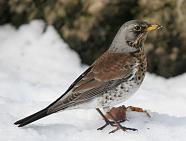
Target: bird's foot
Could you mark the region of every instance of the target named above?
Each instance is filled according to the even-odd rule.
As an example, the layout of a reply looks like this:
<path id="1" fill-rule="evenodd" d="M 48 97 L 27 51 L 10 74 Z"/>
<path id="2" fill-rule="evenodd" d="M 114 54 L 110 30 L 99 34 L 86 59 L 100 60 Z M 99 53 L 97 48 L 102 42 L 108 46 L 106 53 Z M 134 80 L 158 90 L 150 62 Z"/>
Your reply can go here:
<path id="1" fill-rule="evenodd" d="M 137 129 L 133 128 L 131 128 L 125 127 L 120 124 L 118 125 L 120 126 L 116 125 L 116 129 L 113 130 L 109 132 L 109 134 L 112 133 L 114 133 L 119 130 L 125 131 L 129 130 L 133 131 L 137 131 Z"/>
<path id="2" fill-rule="evenodd" d="M 109 120 L 101 111 L 98 107 L 96 110 L 97 110 L 100 115 L 101 115 L 105 122 L 105 124 L 96 130 L 102 130 L 109 125 L 114 126 L 114 122 Z"/>
<path id="3" fill-rule="evenodd" d="M 107 113 L 113 121 L 115 123 L 114 127 L 115 125 L 116 127 L 117 128 L 109 132 L 109 135 L 111 133 L 115 133 L 117 131 L 121 129 L 121 130 L 125 131 L 129 130 L 136 131 L 138 130 L 134 128 L 131 128 L 125 127 L 120 124 L 122 123 L 115 119 L 115 118 L 112 114 L 111 112 L 107 112 Z"/>
<path id="4" fill-rule="evenodd" d="M 105 120 L 105 124 L 97 129 L 98 130 L 102 130 L 109 125 L 114 126 L 115 126 L 115 123 L 112 121 L 108 121 L 110 120 L 106 121 Z"/>
<path id="5" fill-rule="evenodd" d="M 114 133 L 119 130 L 128 131 L 126 130 L 137 131 L 137 129 L 133 128 L 131 128 L 125 127 L 121 125 L 121 122 L 123 122 L 127 120 L 126 115 L 126 113 L 128 110 L 136 112 L 141 112 L 146 114 L 149 118 L 151 117 L 149 113 L 145 110 L 141 108 L 132 106 L 125 107 L 124 105 L 122 106 L 114 108 L 116 107 L 113 107 L 109 112 L 108 111 L 106 115 L 104 115 L 101 113 L 102 116 L 105 121 L 105 124 L 96 130 L 102 130 L 109 125 L 113 126 L 111 127 L 115 127 L 117 128 L 113 130 L 108 133 Z M 98 112 L 100 112 L 99 110 Z M 111 120 L 113 121 L 110 121 Z"/>
<path id="6" fill-rule="evenodd" d="M 124 121 L 120 121 L 118 122 L 119 126 L 113 121 L 109 121 L 109 119 L 106 123 L 105 121 L 105 124 L 96 130 L 102 130 L 109 125 L 113 127 L 115 127 L 117 128 L 109 132 L 110 133 L 108 134 L 113 133 L 121 129 L 121 130 L 125 131 L 129 130 L 133 131 L 137 131 L 138 130 L 134 128 L 130 128 L 122 126 L 120 123 Z"/>

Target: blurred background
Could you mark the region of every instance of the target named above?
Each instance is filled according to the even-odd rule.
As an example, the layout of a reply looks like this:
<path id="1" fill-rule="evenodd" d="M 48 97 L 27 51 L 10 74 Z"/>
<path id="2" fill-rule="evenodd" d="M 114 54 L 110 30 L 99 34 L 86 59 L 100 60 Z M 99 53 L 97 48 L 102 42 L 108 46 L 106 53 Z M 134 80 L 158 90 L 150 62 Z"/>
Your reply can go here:
<path id="1" fill-rule="evenodd" d="M 60 141 L 64 138 L 68 141 L 74 140 L 79 141 L 96 140 L 115 141 L 123 139 L 134 141 L 149 141 L 149 136 L 151 140 L 166 141 L 180 141 L 186 138 L 186 86 L 185 88 L 186 77 L 186 0 L 0 0 L 0 116 L 0 141 L 41 141 Z M 131 19 L 139 19 L 160 24 L 165 27 L 160 31 L 150 33 L 145 44 L 145 50 L 148 56 L 148 72 L 142 85 L 134 96 L 120 105 L 141 107 L 149 111 L 152 116 L 150 119 L 144 115 L 139 113 L 131 113 L 127 118 L 126 126 L 139 129 L 139 133 L 133 132 L 125 133 L 108 136 L 108 132 L 111 131 L 111 126 L 101 133 L 95 130 L 103 124 L 95 109 L 89 110 L 74 110 L 64 111 L 39 121 L 23 129 L 19 129 L 13 125 L 14 122 L 43 108 L 63 94 L 73 81 L 98 57 L 109 47 L 116 33 L 122 24 Z"/>
<path id="2" fill-rule="evenodd" d="M 149 36 L 146 42 L 146 50 L 148 57 L 148 71 L 167 78 L 175 76 L 186 72 L 186 15 L 186 0 L 156 0 L 152 1 L 146 0 L 0 0 L 0 26 L 8 23 L 18 28 L 22 25 L 36 19 L 42 19 L 46 24 L 43 30 L 44 33 L 49 25 L 53 25 L 60 36 L 70 47 L 78 53 L 81 59 L 82 63 L 89 65 L 109 47 L 117 31 L 124 22 L 133 19 L 143 19 L 152 22 L 159 23 L 165 27 L 163 31 L 159 32 L 155 32 Z"/>

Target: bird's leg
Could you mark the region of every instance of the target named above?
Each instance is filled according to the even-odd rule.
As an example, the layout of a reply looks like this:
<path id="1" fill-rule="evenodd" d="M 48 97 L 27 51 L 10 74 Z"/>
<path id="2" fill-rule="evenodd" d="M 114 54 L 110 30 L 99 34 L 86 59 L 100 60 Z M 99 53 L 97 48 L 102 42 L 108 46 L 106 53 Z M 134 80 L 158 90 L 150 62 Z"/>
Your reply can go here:
<path id="1" fill-rule="evenodd" d="M 114 126 L 117 128 L 113 130 L 109 133 L 113 133 L 120 129 L 124 130 L 122 131 L 130 130 L 135 131 L 138 129 L 123 127 L 120 123 L 127 120 L 126 118 L 126 114 L 127 110 L 133 111 L 136 112 L 140 112 L 144 113 L 149 117 L 151 117 L 149 113 L 145 110 L 141 108 L 132 106 L 125 107 L 124 105 L 116 108 L 114 107 L 105 115 L 100 111 L 101 110 L 97 108 L 96 110 L 98 111 L 105 121 L 105 125 L 101 126 L 103 127 L 98 128 L 98 130 L 102 130 L 103 129 L 107 126 L 109 125 Z M 110 121 L 111 120 L 113 121 Z"/>
<path id="2" fill-rule="evenodd" d="M 136 112 L 140 112 L 145 113 L 150 119 L 151 116 L 147 111 L 141 108 L 132 106 L 128 106 L 127 109 L 128 110 Z"/>
<path id="3" fill-rule="evenodd" d="M 109 125 L 114 126 L 114 122 L 113 122 L 109 120 L 108 119 L 101 111 L 99 108 L 96 108 L 96 109 L 98 112 L 103 118 L 105 122 L 105 124 L 96 130 L 102 130 Z"/>
<path id="4" fill-rule="evenodd" d="M 116 121 L 112 114 L 108 112 L 107 114 L 110 116 L 115 123 L 116 129 L 115 129 L 108 133 L 113 133 L 120 129 L 124 131 L 130 130 L 135 131 L 136 131 L 138 130 L 134 128 L 130 128 L 122 126 L 117 120 Z"/>

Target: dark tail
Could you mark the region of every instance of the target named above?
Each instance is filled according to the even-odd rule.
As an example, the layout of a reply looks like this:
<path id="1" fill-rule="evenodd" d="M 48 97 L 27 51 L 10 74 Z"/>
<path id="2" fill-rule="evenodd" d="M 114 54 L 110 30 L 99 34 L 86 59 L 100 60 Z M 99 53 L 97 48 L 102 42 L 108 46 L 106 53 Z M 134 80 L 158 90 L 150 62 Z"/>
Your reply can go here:
<path id="1" fill-rule="evenodd" d="M 40 119 L 44 117 L 50 115 L 47 113 L 48 109 L 46 108 L 36 113 L 29 116 L 18 121 L 13 124 L 18 125 L 18 127 L 22 127 L 28 124 Z"/>

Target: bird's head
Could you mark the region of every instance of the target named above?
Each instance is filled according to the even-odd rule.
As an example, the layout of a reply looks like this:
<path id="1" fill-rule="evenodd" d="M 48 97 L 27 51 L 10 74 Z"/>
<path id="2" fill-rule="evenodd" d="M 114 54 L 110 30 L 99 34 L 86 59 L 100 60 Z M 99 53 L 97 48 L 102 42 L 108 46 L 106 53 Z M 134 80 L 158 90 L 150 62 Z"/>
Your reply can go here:
<path id="1" fill-rule="evenodd" d="M 123 24 L 122 26 L 116 35 L 111 46 L 111 49 L 114 49 L 116 51 L 129 52 L 133 52 L 141 49 L 142 47 L 143 49 L 143 45 L 148 33 L 151 31 L 153 31 L 162 27 L 163 26 L 161 26 L 157 24 L 151 24 L 145 21 L 137 20 L 132 20 Z"/>

